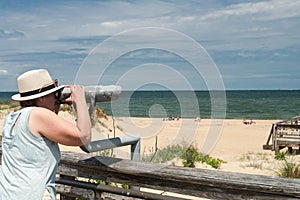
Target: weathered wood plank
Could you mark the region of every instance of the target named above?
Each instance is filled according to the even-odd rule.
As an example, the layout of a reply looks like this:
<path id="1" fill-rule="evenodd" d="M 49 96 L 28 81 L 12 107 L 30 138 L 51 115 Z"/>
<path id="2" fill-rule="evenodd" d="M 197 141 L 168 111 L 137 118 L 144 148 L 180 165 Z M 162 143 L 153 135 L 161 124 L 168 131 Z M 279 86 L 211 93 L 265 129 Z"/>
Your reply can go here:
<path id="1" fill-rule="evenodd" d="M 99 157 L 93 157 L 91 158 L 87 155 L 64 152 L 61 157 L 63 157 L 59 171 L 64 174 L 65 168 L 69 168 L 69 172 L 76 176 L 84 176 L 89 175 L 89 178 L 99 179 L 104 178 L 109 181 L 120 183 L 125 183 L 137 186 L 163 190 L 185 194 L 194 195 L 200 197 L 205 197 L 221 199 L 240 199 L 255 198 L 274 199 L 293 198 L 300 197 L 300 179 L 291 179 L 254 175 L 227 172 L 204 169 L 195 169 L 180 167 L 176 167 L 159 164 L 139 162 L 115 158 Z"/>
<path id="2" fill-rule="evenodd" d="M 276 126 L 277 129 L 284 128 L 288 128 L 291 129 L 289 128 L 298 129 L 300 130 L 300 124 L 277 124 L 277 128 Z"/>
<path id="3" fill-rule="evenodd" d="M 299 139 L 291 138 L 277 138 L 276 140 L 279 142 L 296 143 L 298 144 L 299 143 L 300 145 L 300 137 Z"/>

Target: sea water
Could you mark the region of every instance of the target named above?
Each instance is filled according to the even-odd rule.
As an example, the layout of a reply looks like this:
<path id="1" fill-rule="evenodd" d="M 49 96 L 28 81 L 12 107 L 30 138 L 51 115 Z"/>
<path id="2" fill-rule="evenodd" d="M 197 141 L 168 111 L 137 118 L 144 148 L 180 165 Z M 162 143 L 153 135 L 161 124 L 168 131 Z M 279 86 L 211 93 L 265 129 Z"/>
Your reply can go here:
<path id="1" fill-rule="evenodd" d="M 117 101 L 102 103 L 97 103 L 97 106 L 103 108 L 108 115 L 113 115 L 117 117 L 153 117 L 162 118 L 175 117 L 194 118 L 198 117 L 205 118 L 214 118 L 219 116 L 223 116 L 227 119 L 279 119 L 277 120 L 286 119 L 300 115 L 300 90 L 242 90 L 238 91 L 218 91 L 222 94 L 220 100 L 214 92 L 208 91 L 123 91 Z M 0 92 L 0 102 L 10 100 L 10 97 L 17 92 Z M 226 112 L 219 115 L 214 113 L 215 109 L 221 112 Z M 220 108 L 217 106 L 223 106 Z"/>
<path id="2" fill-rule="evenodd" d="M 252 90 L 250 91 L 243 90 L 239 91 L 230 91 L 220 92 L 225 94 L 222 99 L 218 99 L 208 91 L 178 91 L 174 92 L 170 91 L 134 91 L 136 92 L 124 91 L 117 101 L 109 103 L 99 103 L 98 105 L 104 109 L 108 115 L 136 117 L 159 117 L 163 118 L 168 117 L 177 117 L 194 118 L 198 117 L 205 118 L 214 118 L 218 116 L 213 114 L 214 102 L 219 102 L 217 106 L 225 106 L 219 110 L 226 113 L 223 115 L 226 119 L 287 119 L 300 114 L 300 90 Z"/>

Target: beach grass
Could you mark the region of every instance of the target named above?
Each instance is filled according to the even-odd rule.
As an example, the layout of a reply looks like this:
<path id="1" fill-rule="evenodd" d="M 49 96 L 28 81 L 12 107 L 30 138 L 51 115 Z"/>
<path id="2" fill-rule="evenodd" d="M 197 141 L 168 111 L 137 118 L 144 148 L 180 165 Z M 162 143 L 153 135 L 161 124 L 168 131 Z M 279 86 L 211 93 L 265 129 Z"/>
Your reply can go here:
<path id="1" fill-rule="evenodd" d="M 293 161 L 288 161 L 285 159 L 284 158 L 284 162 L 280 168 L 277 172 L 277 174 L 279 177 L 296 178 L 300 178 L 300 163 L 292 162 Z"/>
<path id="2" fill-rule="evenodd" d="M 10 101 L 1 101 L 0 104 L 0 110 L 4 111 L 5 110 L 9 110 L 19 107 L 19 103 L 18 102 L 9 100 Z"/>
<path id="3" fill-rule="evenodd" d="M 170 161 L 180 156 L 185 150 L 185 149 L 183 146 L 179 145 L 171 145 L 173 146 L 168 146 L 162 149 L 158 150 L 155 152 L 149 155 L 143 156 L 142 160 L 148 162 L 160 163 L 164 163 L 168 161 Z"/>

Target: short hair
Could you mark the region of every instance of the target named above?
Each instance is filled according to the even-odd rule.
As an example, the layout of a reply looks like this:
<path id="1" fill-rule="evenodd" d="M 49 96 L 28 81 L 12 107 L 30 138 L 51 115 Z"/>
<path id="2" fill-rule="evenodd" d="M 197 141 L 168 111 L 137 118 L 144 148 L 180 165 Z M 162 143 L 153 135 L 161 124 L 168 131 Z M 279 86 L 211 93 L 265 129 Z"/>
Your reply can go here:
<path id="1" fill-rule="evenodd" d="M 20 105 L 22 108 L 26 107 L 37 106 L 37 99 L 31 99 L 33 100 L 20 101 Z"/>

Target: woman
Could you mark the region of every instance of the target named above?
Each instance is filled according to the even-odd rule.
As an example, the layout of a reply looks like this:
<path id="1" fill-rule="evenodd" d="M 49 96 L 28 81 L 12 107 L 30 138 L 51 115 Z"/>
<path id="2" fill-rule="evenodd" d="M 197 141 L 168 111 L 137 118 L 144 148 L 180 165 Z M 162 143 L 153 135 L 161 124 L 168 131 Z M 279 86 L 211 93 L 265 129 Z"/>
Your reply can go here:
<path id="1" fill-rule="evenodd" d="M 57 86 L 57 81 L 53 81 L 47 70 L 40 69 L 26 72 L 18 77 L 18 82 L 19 94 L 13 95 L 12 99 L 20 102 L 21 109 L 11 112 L 6 118 L 2 132 L 2 167 L 0 170 L 0 200 L 14 199 L 35 200 L 41 199 L 46 188 L 52 199 L 55 200 L 55 176 L 58 163 L 60 160 L 60 152 L 58 143 L 71 146 L 79 146 L 89 143 L 91 138 L 91 125 L 83 86 L 65 86 L 70 88 L 72 96 L 64 101 L 75 103 L 77 114 L 77 121 L 75 125 L 65 120 L 57 115 L 60 102 L 60 96 L 64 86 Z"/>

